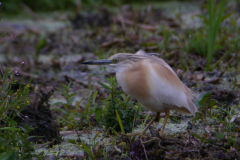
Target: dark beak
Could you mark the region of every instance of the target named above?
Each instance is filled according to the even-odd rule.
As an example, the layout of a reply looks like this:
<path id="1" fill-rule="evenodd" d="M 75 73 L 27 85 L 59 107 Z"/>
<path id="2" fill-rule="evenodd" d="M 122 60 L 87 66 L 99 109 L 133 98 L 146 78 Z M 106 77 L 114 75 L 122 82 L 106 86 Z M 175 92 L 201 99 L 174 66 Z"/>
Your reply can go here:
<path id="1" fill-rule="evenodd" d="M 107 65 L 112 63 L 113 62 L 107 59 L 104 59 L 102 60 L 88 61 L 83 62 L 80 64 L 94 65 Z"/>

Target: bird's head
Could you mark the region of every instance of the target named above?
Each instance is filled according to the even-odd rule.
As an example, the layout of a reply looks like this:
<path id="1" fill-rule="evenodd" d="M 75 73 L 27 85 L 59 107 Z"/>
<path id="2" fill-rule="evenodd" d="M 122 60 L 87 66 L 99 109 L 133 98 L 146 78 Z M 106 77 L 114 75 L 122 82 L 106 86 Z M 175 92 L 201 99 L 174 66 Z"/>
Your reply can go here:
<path id="1" fill-rule="evenodd" d="M 86 61 L 80 64 L 97 65 L 109 65 L 110 67 L 117 68 L 124 67 L 130 65 L 135 65 L 135 64 L 148 56 L 149 55 L 142 55 L 126 53 L 119 53 L 112 56 L 107 59 L 98 60 L 92 61 Z"/>

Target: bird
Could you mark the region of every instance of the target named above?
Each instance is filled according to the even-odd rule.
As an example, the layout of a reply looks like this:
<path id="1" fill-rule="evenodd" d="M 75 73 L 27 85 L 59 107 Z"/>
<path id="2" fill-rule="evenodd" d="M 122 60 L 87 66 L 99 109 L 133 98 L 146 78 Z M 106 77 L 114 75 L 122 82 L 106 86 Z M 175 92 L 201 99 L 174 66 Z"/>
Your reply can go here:
<path id="1" fill-rule="evenodd" d="M 153 55 L 143 54 L 117 53 L 106 59 L 82 62 L 82 64 L 93 65 L 107 65 L 111 67 L 115 70 L 118 83 L 122 87 L 123 91 L 140 102 L 141 106 L 151 111 L 156 113 L 154 117 L 147 125 L 142 131 L 134 133 L 127 134 L 127 136 L 144 136 L 146 132 L 156 119 L 159 119 L 160 113 L 165 112 L 165 116 L 164 121 L 159 134 L 161 136 L 163 136 L 166 124 L 170 114 L 170 110 L 175 110 L 185 114 L 195 116 L 195 113 L 198 112 L 197 108 L 193 101 L 194 95 L 193 91 L 186 86 L 178 77 L 174 71 L 164 60 Z"/>

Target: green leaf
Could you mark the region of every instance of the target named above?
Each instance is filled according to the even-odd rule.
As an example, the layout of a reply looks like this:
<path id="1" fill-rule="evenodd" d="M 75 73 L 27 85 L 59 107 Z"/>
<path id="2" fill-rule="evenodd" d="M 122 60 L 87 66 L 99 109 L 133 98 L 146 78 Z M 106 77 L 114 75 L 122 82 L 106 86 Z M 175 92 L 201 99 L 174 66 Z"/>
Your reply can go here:
<path id="1" fill-rule="evenodd" d="M 76 140 L 72 139 L 68 139 L 67 142 L 74 144 L 76 144 Z"/>
<path id="2" fill-rule="evenodd" d="M 120 117 L 117 110 L 115 108 L 116 115 L 121 129 L 121 131 L 124 135 L 125 133 L 124 128 Z"/>
<path id="3" fill-rule="evenodd" d="M 41 50 L 47 43 L 45 36 L 45 35 L 42 34 L 39 39 L 38 43 L 35 48 L 37 53 L 39 53 Z"/>
<path id="4" fill-rule="evenodd" d="M 70 106 L 71 106 L 76 97 L 71 97 L 68 101 L 67 105 L 68 104 Z"/>
<path id="5" fill-rule="evenodd" d="M 95 112 L 95 116 L 96 120 L 98 123 L 99 125 L 102 115 L 102 109 L 100 108 L 96 108 Z"/>
<path id="6" fill-rule="evenodd" d="M 61 92 L 65 99 L 67 99 L 68 95 L 67 94 L 64 90 L 61 89 L 56 87 L 57 90 Z"/>
<path id="7" fill-rule="evenodd" d="M 217 100 L 211 100 L 209 103 L 209 107 L 211 108 L 215 105 L 216 101 Z"/>
<path id="8" fill-rule="evenodd" d="M 66 103 L 60 102 L 55 102 L 57 103 L 53 103 L 53 105 L 64 105 Z"/>
<path id="9" fill-rule="evenodd" d="M 125 146 L 126 146 L 126 143 L 124 142 L 122 142 L 118 145 Z"/>
<path id="10" fill-rule="evenodd" d="M 85 115 L 87 113 L 88 109 L 90 106 L 90 99 L 92 94 L 92 90 L 89 94 L 87 102 L 85 112 L 86 110 Z"/>
<path id="11" fill-rule="evenodd" d="M 65 91 L 63 92 L 68 93 L 69 89 L 67 85 L 63 84 L 61 84 Z M 69 82 L 68 86 L 70 84 Z"/>
<path id="12" fill-rule="evenodd" d="M 69 94 L 68 99 L 69 99 L 74 96 L 80 94 L 78 93 L 74 93 L 70 95 Z"/>
<path id="13" fill-rule="evenodd" d="M 90 158 L 93 160 L 94 159 L 93 152 L 92 153 L 91 148 L 89 149 L 84 143 L 80 143 L 83 147 L 84 150 L 88 153 Z"/>
<path id="14" fill-rule="evenodd" d="M 1 160 L 17 160 L 17 154 L 15 152 L 11 151 L 7 151 L 7 152 L 0 153 Z"/>
<path id="15" fill-rule="evenodd" d="M 50 109 L 53 110 L 61 112 L 64 114 L 68 114 L 67 113 L 65 110 L 58 108 L 54 108 Z"/>
<path id="16" fill-rule="evenodd" d="M 30 136 L 26 138 L 28 139 L 26 140 L 32 139 L 30 138 L 42 137 L 44 136 Z"/>
<path id="17" fill-rule="evenodd" d="M 66 90 L 68 91 L 72 83 L 72 80 L 68 85 Z"/>
<path id="18" fill-rule="evenodd" d="M 210 92 L 209 92 L 204 95 L 203 96 L 201 100 L 199 102 L 200 107 L 201 106 L 205 106 L 208 101 L 210 97 Z"/>
<path id="19" fill-rule="evenodd" d="M 9 144 L 12 140 L 13 139 L 9 139 L 7 140 L 1 141 L 0 146 L 0 148 L 4 147 Z"/>
<path id="20" fill-rule="evenodd" d="M 97 81 L 101 86 L 103 88 L 107 90 L 107 92 L 111 92 L 111 88 L 105 84 L 99 81 Z"/>
<path id="21" fill-rule="evenodd" d="M 17 131 L 21 130 L 21 129 L 13 127 L 3 127 L 5 128 L 0 128 L 0 130 L 8 130 Z"/>
<path id="22" fill-rule="evenodd" d="M 225 135 L 221 132 L 216 132 L 216 136 L 215 136 L 218 142 L 221 140 L 222 140 L 222 139 L 224 136 Z"/>
<path id="23" fill-rule="evenodd" d="M 95 104 L 95 100 L 98 93 L 98 91 L 95 91 L 94 95 L 93 96 L 93 104 Z"/>

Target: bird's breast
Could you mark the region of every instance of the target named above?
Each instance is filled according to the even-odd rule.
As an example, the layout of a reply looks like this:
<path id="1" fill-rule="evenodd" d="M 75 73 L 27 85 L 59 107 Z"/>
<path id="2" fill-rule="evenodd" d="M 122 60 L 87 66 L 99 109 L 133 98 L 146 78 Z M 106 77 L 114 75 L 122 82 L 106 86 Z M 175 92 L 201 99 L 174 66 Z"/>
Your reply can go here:
<path id="1" fill-rule="evenodd" d="M 116 71 L 117 80 L 121 87 L 122 87 L 123 91 L 130 95 L 131 97 L 135 98 L 139 101 L 141 102 L 141 101 L 149 99 L 151 97 L 150 92 L 150 87 L 148 81 L 148 77 L 146 69 L 146 68 L 143 67 L 145 66 L 139 65 L 136 66 L 127 68 L 124 70 L 117 72 Z"/>

